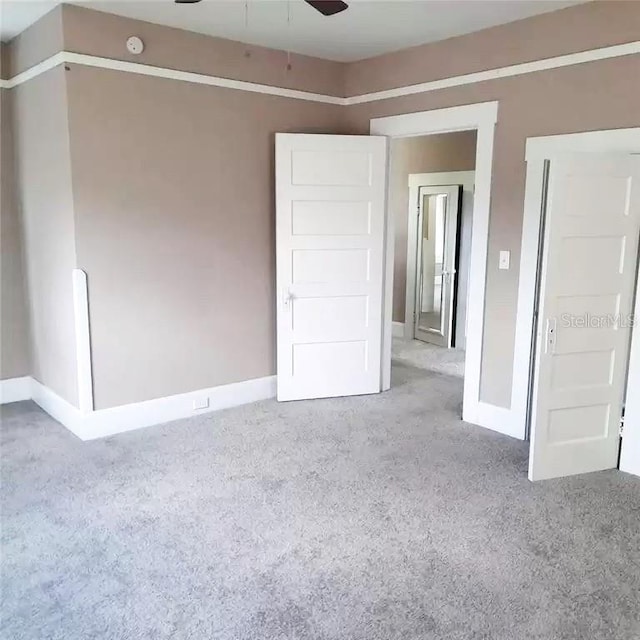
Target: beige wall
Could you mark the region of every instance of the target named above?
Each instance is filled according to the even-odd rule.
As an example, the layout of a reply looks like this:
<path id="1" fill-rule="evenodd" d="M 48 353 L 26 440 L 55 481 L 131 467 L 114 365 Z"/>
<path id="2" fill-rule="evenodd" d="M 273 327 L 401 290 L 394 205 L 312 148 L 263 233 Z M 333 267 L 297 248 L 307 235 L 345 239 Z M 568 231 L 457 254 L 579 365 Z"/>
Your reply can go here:
<path id="1" fill-rule="evenodd" d="M 26 290 L 23 266 L 23 241 L 16 196 L 13 155 L 13 130 L 11 126 L 12 92 L 2 89 L 0 93 L 0 307 L 1 311 L 0 334 L 0 379 L 19 377 L 30 374 L 28 317 L 25 298 Z"/>
<path id="2" fill-rule="evenodd" d="M 348 108 L 352 132 L 368 132 L 369 118 L 495 100 L 500 102 L 495 137 L 487 274 L 485 324 L 481 381 L 481 397 L 484 402 L 506 407 L 510 406 L 518 278 L 523 210 L 525 166 L 524 158 L 526 137 L 603 129 L 640 126 L 640 84 L 628 80 L 640 76 L 640 55 L 558 69 Z M 511 270 L 498 271 L 498 254 L 501 249 L 511 250 Z"/>
<path id="3" fill-rule="evenodd" d="M 367 133 L 370 118 L 493 100 L 499 100 L 499 111 L 495 137 L 484 334 L 481 376 L 481 399 L 489 404 L 510 407 L 518 278 L 523 210 L 525 165 L 524 158 L 526 137 L 640 125 L 640 83 L 629 80 L 640 77 L 640 54 L 618 58 L 349 107 L 347 113 L 352 133 Z M 578 6 L 472 34 L 348 65 L 346 83 L 348 95 L 383 89 L 555 55 L 636 40 L 640 31 L 640 2 L 598 2 Z M 507 271 L 497 270 L 500 249 L 510 249 L 512 268 Z"/>
<path id="4" fill-rule="evenodd" d="M 394 260 L 393 321 L 404 322 L 405 318 L 408 227 L 408 175 L 415 173 L 424 173 L 473 170 L 475 166 L 476 131 L 468 131 L 439 135 L 396 139 L 391 142 L 391 155 L 389 175 L 389 204 L 394 217 L 395 251 Z"/>
<path id="5" fill-rule="evenodd" d="M 275 131 L 340 132 L 341 112 L 339 107 L 73 66 L 68 73 L 70 138 L 79 266 L 87 271 L 89 281 L 95 406 L 102 408 L 274 374 L 274 240 L 273 147 Z M 251 46 L 251 58 L 245 57 L 246 45 L 71 7 L 64 7 L 65 49 L 129 60 L 123 43 L 133 31 L 145 40 L 146 52 L 134 59 L 138 62 L 338 95 L 342 92 L 342 65 L 294 55 L 292 72 L 287 72 L 285 53 Z"/>
<path id="6" fill-rule="evenodd" d="M 11 76 L 11 72 L 9 68 L 10 64 L 10 56 L 9 47 L 6 43 L 0 42 L 0 79 L 7 79 Z"/>
<path id="7" fill-rule="evenodd" d="M 203 73 L 228 78 L 339 96 L 344 95 L 344 64 L 295 54 L 291 55 L 292 70 L 287 70 L 287 52 L 207 36 L 169 27 L 143 22 L 69 5 L 64 5 L 64 46 L 66 50 L 110 58 L 114 58 L 175 69 Z M 129 54 L 125 46 L 126 39 L 133 33 L 141 37 L 145 44 L 145 51 L 139 55 Z M 250 58 L 245 55 L 249 50 Z"/>
<path id="8" fill-rule="evenodd" d="M 78 265 L 87 271 L 89 283 L 95 406 L 101 408 L 274 374 L 273 140 L 275 131 L 340 132 L 340 107 L 72 66 L 65 73 L 59 68 L 15 89 L 20 115 L 19 145 L 27 247 L 35 351 L 33 370 L 38 378 L 68 400 L 75 401 L 75 356 L 72 315 L 62 319 L 70 299 L 69 282 L 77 244 Z M 62 49 L 336 95 L 343 94 L 343 65 L 302 56 L 292 56 L 293 70 L 286 71 L 286 53 L 253 46 L 248 59 L 245 45 L 64 5 L 33 26 L 11 44 L 12 75 Z M 132 59 L 123 47 L 127 36 L 135 32 L 145 40 L 145 53 Z M 61 304 L 57 317 L 45 313 L 54 297 Z M 42 175 L 52 176 L 45 187 L 32 189 Z M 64 17 L 64 42 L 58 41 L 60 16 Z M 53 359 L 59 361 L 59 376 L 51 376 Z M 45 169 L 54 156 L 60 159 L 57 167 Z M 46 153 L 40 154 L 33 141 L 39 140 Z M 46 199 L 54 210 L 44 217 Z M 40 222 L 52 226 L 39 233 Z M 62 159 L 67 144 L 71 154 Z"/>
<path id="9" fill-rule="evenodd" d="M 79 267 L 86 270 L 89 280 L 95 407 L 103 408 L 275 374 L 274 211 L 273 170 L 274 133 L 278 131 L 340 132 L 340 107 L 93 69 L 72 65 L 68 73 L 71 150 Z M 287 72 L 284 52 L 250 46 L 251 58 L 245 57 L 246 45 L 68 6 L 64 7 L 64 48 L 74 51 L 324 93 L 342 94 L 343 69 L 340 64 L 294 55 L 292 72 Z M 123 48 L 127 36 L 135 32 L 145 41 L 145 53 L 132 59 Z"/>
<path id="10" fill-rule="evenodd" d="M 453 38 L 412 48 L 346 65 L 345 89 L 348 96 L 356 95 L 470 73 L 602 47 L 636 41 L 640 32 L 640 3 L 636 1 L 603 0 L 579 5 Z"/>
<path id="11" fill-rule="evenodd" d="M 30 27 L 13 39 L 8 47 L 7 66 L 10 76 L 14 76 L 57 53 L 63 49 L 62 12 L 62 7 L 58 6 L 44 16 Z"/>
<path id="12" fill-rule="evenodd" d="M 15 101 L 15 143 L 17 196 L 20 204 L 24 231 L 28 301 L 31 329 L 32 375 L 67 401 L 77 405 L 77 380 L 71 274 L 75 264 L 75 243 L 67 119 L 67 107 L 64 68 L 58 67 L 13 90 L 12 96 Z"/>
<path id="13" fill-rule="evenodd" d="M 79 267 L 88 273 L 96 409 L 275 374 L 274 135 L 278 131 L 340 132 L 340 108 L 331 106 L 74 66 L 68 71 L 71 144 Z"/>
<path id="14" fill-rule="evenodd" d="M 492 100 L 500 101 L 495 143 L 481 396 L 485 402 L 509 407 L 524 190 L 524 149 L 527 136 L 639 125 L 640 102 L 640 56 L 636 55 L 348 107 L 330 106 L 73 66 L 68 73 L 70 136 L 79 261 L 89 274 L 97 406 L 102 407 L 273 373 L 273 133 L 278 130 L 368 133 L 369 118 Z M 349 95 L 633 40 L 640 31 L 640 3 L 605 2 L 583 5 L 470 35 L 344 66 L 295 56 L 293 73 L 285 73 L 283 53 L 264 50 L 245 59 L 242 45 L 67 7 L 62 10 L 64 45 L 66 49 L 125 59 L 124 38 L 132 32 L 143 34 L 148 49 L 142 62 L 339 95 Z M 16 95 L 40 93 L 41 105 L 52 100 L 41 87 L 60 82 L 64 72 L 56 69 L 16 90 Z M 55 215 L 71 210 L 66 189 L 54 189 L 48 178 L 65 169 L 63 164 L 45 175 L 56 199 L 67 202 Z M 497 270 L 499 249 L 512 250 L 512 270 Z M 41 178 L 45 157 L 27 167 L 31 185 Z M 27 107 L 30 129 L 35 131 L 35 101 Z M 65 101 L 54 97 L 55 119 L 60 120 Z M 27 233 L 31 253 L 37 227 L 32 224 Z M 59 152 L 63 135 L 48 130 Z M 32 204 L 36 195 L 22 192 Z"/>

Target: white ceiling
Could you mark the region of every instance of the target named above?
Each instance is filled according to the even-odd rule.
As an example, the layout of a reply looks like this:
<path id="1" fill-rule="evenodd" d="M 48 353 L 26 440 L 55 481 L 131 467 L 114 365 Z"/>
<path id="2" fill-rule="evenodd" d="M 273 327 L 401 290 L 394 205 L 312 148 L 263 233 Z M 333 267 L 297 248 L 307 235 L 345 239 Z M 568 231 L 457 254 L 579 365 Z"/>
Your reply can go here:
<path id="1" fill-rule="evenodd" d="M 245 20 L 245 0 L 203 0 L 199 4 L 177 5 L 171 0 L 71 0 L 70 4 L 85 6 L 102 11 L 224 38 L 340 61 L 353 61 L 420 44 L 444 39 L 577 4 L 584 0 L 348 0 L 349 10 L 325 18 L 302 0 L 248 0 L 248 25 Z M 61 0 L 0 0 L 0 36 L 3 41 L 8 41 L 58 4 Z"/>

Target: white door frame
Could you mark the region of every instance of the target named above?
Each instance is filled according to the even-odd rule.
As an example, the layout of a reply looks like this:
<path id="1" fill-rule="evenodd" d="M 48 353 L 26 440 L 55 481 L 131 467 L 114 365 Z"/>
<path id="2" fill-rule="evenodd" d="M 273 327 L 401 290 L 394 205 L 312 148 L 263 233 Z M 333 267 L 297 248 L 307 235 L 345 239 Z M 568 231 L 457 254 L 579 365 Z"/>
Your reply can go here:
<path id="1" fill-rule="evenodd" d="M 463 420 L 523 439 L 525 435 L 523 422 L 520 429 L 515 429 L 510 410 L 480 402 L 480 380 L 485 301 L 490 203 L 494 132 L 498 114 L 498 101 L 493 101 L 422 112 L 375 118 L 370 121 L 370 134 L 392 137 L 409 137 L 468 130 L 477 130 L 476 160 L 475 167 L 476 181 L 471 249 L 468 314 L 476 319 L 469 327 L 465 357 L 465 367 L 463 409 Z M 394 241 L 394 226 L 390 208 L 387 206 L 385 265 L 385 291 L 382 345 L 382 390 L 390 389 L 391 365 L 392 310 Z"/>
<path id="2" fill-rule="evenodd" d="M 415 279 L 417 271 L 416 256 L 418 229 L 417 225 L 418 211 L 416 204 L 420 186 L 429 186 L 463 185 L 463 196 L 461 212 L 462 223 L 460 231 L 464 231 L 464 223 L 465 209 L 470 208 L 473 212 L 473 203 L 468 196 L 473 197 L 473 191 L 475 180 L 475 170 L 463 171 L 420 173 L 410 174 L 408 178 L 409 197 L 408 214 L 407 253 L 405 320 L 402 335 L 407 339 L 414 339 L 414 324 L 406 319 L 413 319 L 416 292 Z M 458 290 L 462 279 L 462 273 L 456 274 Z M 463 304 L 466 312 L 468 300 L 468 286 Z M 465 311 L 464 320 L 465 325 L 463 333 L 466 339 L 466 320 L 468 316 Z M 465 288 L 468 282 L 469 273 L 464 274 L 465 280 Z M 454 312 L 458 313 L 461 309 L 460 304 Z M 459 335 L 459 328 L 456 332 L 456 343 Z"/>
<path id="3" fill-rule="evenodd" d="M 538 272 L 539 237 L 543 202 L 544 160 L 553 160 L 554 156 L 573 152 L 608 153 L 640 153 L 640 128 L 630 128 L 528 138 L 526 145 L 526 160 L 527 164 L 524 213 L 517 310 L 517 317 L 511 404 L 514 419 L 526 426 L 530 380 L 531 350 L 536 279 Z M 640 476 L 640 399 L 629 393 L 625 421 L 625 434 L 621 451 L 620 470 Z M 628 389 L 640 387 L 640 331 L 636 322 L 632 335 Z M 635 317 L 640 319 L 640 296 L 636 295 Z M 638 276 L 640 283 L 640 270 Z"/>

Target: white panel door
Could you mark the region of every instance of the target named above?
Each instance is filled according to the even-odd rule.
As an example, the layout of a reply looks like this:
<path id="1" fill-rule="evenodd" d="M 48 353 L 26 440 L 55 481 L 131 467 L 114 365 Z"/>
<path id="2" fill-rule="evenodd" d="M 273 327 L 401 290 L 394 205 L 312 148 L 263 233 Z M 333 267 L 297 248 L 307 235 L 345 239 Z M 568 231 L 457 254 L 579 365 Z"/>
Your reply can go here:
<path id="1" fill-rule="evenodd" d="M 277 364 L 277 400 L 291 400 L 376 393 L 381 390 L 381 360 L 386 162 L 386 137 L 291 134 L 276 134 Z"/>
<path id="2" fill-rule="evenodd" d="M 456 273 L 458 245 L 457 237 L 462 185 L 447 185 L 445 186 L 420 186 L 418 190 L 419 204 L 416 261 L 416 284 L 414 322 L 414 338 L 448 348 L 452 348 L 454 328 L 454 305 L 457 280 Z"/>
<path id="3" fill-rule="evenodd" d="M 529 472 L 531 481 L 613 468 L 617 466 L 619 443 L 619 424 L 623 407 L 631 331 L 640 222 L 640 158 L 632 156 L 608 156 L 595 154 L 568 157 L 550 161 L 544 253 L 542 268 L 535 374 L 532 402 L 532 436 Z"/>

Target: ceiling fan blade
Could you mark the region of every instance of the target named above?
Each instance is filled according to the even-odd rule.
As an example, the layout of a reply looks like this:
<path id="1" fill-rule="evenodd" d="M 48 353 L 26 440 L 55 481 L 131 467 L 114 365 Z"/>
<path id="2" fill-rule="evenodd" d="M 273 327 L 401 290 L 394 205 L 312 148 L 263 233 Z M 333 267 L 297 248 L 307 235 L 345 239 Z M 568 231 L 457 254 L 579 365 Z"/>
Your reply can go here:
<path id="1" fill-rule="evenodd" d="M 191 4 L 200 2 L 202 0 L 174 0 L 175 3 L 180 4 Z"/>
<path id="2" fill-rule="evenodd" d="M 338 13 L 348 8 L 348 4 L 340 0 L 305 0 L 307 3 L 325 16 L 330 16 Z"/>

